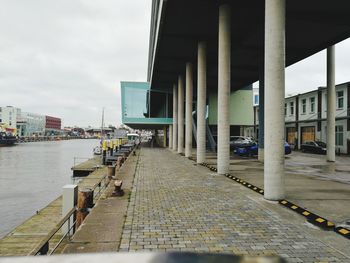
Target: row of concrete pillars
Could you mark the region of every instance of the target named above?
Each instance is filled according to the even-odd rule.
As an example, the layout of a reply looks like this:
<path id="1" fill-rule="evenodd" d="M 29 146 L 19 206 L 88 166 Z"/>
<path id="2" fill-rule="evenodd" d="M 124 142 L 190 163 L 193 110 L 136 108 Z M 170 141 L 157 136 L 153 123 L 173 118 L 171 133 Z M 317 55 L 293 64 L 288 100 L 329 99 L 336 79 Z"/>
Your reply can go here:
<path id="1" fill-rule="evenodd" d="M 269 200 L 279 200 L 285 198 L 284 165 L 285 159 L 284 154 L 285 130 L 284 109 L 285 85 L 285 0 L 265 0 L 265 29 L 264 62 L 261 71 L 260 83 L 259 160 L 264 161 L 264 190 L 265 198 Z M 230 110 L 231 70 L 231 10 L 229 4 L 224 4 L 219 7 L 219 19 L 218 24 L 219 28 L 218 43 L 218 115 L 217 170 L 219 174 L 229 173 L 230 161 Z M 193 81 L 193 66 L 191 62 L 186 62 L 185 88 L 183 75 L 179 75 L 178 82 L 173 87 L 173 124 L 169 126 L 169 148 L 180 153 L 185 153 L 185 157 L 191 157 L 192 147 L 192 113 Z M 197 149 L 196 156 L 198 164 L 206 161 L 206 137 L 205 122 L 207 78 L 207 49 L 205 41 L 198 41 L 197 64 L 198 69 L 197 76 Z M 327 133 L 334 136 L 327 136 L 327 161 L 335 161 L 335 98 L 334 46 L 327 48 Z M 185 115 L 184 113 L 184 104 L 186 100 Z"/>

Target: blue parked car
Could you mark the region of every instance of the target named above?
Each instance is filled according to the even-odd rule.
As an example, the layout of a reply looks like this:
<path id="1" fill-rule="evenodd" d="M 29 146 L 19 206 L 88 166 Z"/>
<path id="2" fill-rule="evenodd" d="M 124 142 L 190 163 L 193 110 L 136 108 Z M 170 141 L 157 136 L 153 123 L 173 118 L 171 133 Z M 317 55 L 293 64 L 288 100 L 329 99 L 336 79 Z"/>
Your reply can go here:
<path id="1" fill-rule="evenodd" d="M 236 148 L 235 153 L 240 156 L 253 156 L 258 154 L 258 144 L 254 142 L 254 143 L 248 145 L 243 147 L 240 147 Z M 285 148 L 285 155 L 286 155 L 290 154 L 292 150 L 290 146 L 286 141 L 284 146 Z"/>

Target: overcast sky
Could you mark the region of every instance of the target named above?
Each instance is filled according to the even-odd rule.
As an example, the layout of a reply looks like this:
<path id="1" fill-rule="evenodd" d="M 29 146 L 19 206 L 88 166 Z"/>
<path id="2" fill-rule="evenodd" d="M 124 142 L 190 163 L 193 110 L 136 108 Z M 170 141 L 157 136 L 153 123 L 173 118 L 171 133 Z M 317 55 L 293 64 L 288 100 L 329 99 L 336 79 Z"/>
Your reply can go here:
<path id="1" fill-rule="evenodd" d="M 105 107 L 106 123 L 115 125 L 120 122 L 120 80 L 146 81 L 151 1 L 137 0 L 0 0 L 0 106 L 11 105 L 21 108 L 25 111 L 62 117 L 64 125 L 100 125 L 102 108 Z"/>
<path id="2" fill-rule="evenodd" d="M 13 105 L 25 111 L 61 117 L 64 125 L 100 126 L 102 106 L 106 108 L 106 124 L 118 125 L 121 121 L 120 106 L 120 80 L 146 81 L 151 3 L 152 0 L 0 0 L 0 106 Z M 286 82 L 286 94 L 305 92 L 326 84 L 326 64 L 325 51 L 310 58 L 287 69 Z M 346 41 L 336 46 L 336 82 L 341 83 L 350 80 L 350 41 Z"/>

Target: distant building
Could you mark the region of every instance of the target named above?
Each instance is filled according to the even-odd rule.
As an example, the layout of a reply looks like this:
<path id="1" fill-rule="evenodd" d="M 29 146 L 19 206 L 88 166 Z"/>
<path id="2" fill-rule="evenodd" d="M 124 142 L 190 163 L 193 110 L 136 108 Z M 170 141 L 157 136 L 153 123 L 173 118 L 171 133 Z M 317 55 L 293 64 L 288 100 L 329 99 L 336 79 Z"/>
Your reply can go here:
<path id="1" fill-rule="evenodd" d="M 61 119 L 49 116 L 34 113 L 24 112 L 19 108 L 11 106 L 7 106 L 5 107 L 0 107 L 0 129 L 10 132 L 19 136 L 25 137 L 34 135 L 41 136 L 46 135 L 57 134 L 61 129 Z"/>
<path id="2" fill-rule="evenodd" d="M 5 107 L 0 107 L 0 129 L 4 130 L 9 132 L 16 133 L 17 129 L 17 119 L 21 114 L 21 109 L 11 106 L 7 106 Z"/>
<path id="3" fill-rule="evenodd" d="M 85 130 L 85 132 L 88 136 L 97 137 L 101 137 L 102 132 L 101 128 L 89 128 Z M 103 130 L 103 135 L 109 137 L 114 137 L 114 133 L 116 129 L 115 127 L 104 127 Z"/>
<path id="4" fill-rule="evenodd" d="M 285 119 L 285 138 L 288 143 L 299 149 L 301 144 L 307 141 L 312 141 L 317 140 L 326 142 L 327 130 L 326 125 L 327 121 L 327 90 L 325 87 L 321 87 L 316 90 L 301 94 L 285 98 L 285 107 L 284 111 Z M 350 102 L 350 82 L 336 85 L 336 148 L 338 152 L 350 154 L 350 112 L 349 108 Z M 259 120 L 258 115 L 258 105 L 255 108 L 255 120 L 256 129 L 258 129 Z"/>
<path id="5" fill-rule="evenodd" d="M 17 134 L 20 136 L 31 136 L 35 135 L 40 136 L 45 135 L 45 116 L 43 115 L 32 113 L 26 112 L 22 112 L 20 116 L 18 116 L 17 123 L 17 130 L 18 130 Z"/>
<path id="6" fill-rule="evenodd" d="M 62 123 L 60 118 L 49 116 L 45 116 L 45 133 L 49 135 L 49 134 L 56 133 L 61 130 L 61 125 Z"/>

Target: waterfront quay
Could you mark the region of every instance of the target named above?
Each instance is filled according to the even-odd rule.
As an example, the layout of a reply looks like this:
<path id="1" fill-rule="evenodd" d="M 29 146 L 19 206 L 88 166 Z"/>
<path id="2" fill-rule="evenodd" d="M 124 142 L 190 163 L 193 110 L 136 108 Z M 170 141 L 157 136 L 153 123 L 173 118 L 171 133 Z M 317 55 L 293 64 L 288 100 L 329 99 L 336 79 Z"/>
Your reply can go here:
<path id="1" fill-rule="evenodd" d="M 135 175 L 134 183 L 119 251 L 187 251 L 200 252 L 231 253 L 241 255 L 278 255 L 286 259 L 290 262 L 350 262 L 348 247 L 350 244 L 349 240 L 331 231 L 325 231 L 306 222 L 305 218 L 276 203 L 267 202 L 257 193 L 239 184 L 224 176 L 219 175 L 205 167 L 197 165 L 192 161 L 169 150 L 142 148 Z M 237 176 L 245 174 L 248 170 L 252 175 L 254 171 L 252 163 L 257 167 L 262 166 L 256 160 L 246 165 L 231 165 L 231 173 Z M 341 200 L 350 198 L 350 192 L 345 190 L 339 196 L 335 189 L 333 198 Z M 313 183 L 315 188 L 323 182 L 314 178 Z M 338 206 L 338 213 L 345 215 L 342 206 Z M 290 176 L 291 182 L 298 181 L 298 177 Z M 320 208 L 317 212 L 325 214 L 325 209 Z M 303 191 L 308 192 L 307 184 Z M 328 202 L 326 197 L 323 202 Z"/>
<path id="2" fill-rule="evenodd" d="M 122 166 L 134 146 L 125 146 L 126 141 L 121 139 L 116 143 L 114 151 L 110 148 L 103 150 L 103 156 L 99 157 L 95 157 L 72 167 L 72 170 L 81 176 L 83 172 L 86 177 L 80 178 L 77 185 L 67 185 L 63 187 L 63 195 L 52 202 L 44 208 L 36 212 L 36 214 L 17 227 L 0 240 L 0 256 L 22 256 L 52 253 L 60 253 L 65 244 L 70 241 L 68 237 L 73 233 L 75 228 L 79 229 L 79 227 L 90 210 L 98 200 L 102 197 L 105 190 L 114 176 L 116 167 L 119 172 Z M 107 167 L 105 162 L 113 158 L 113 153 L 118 155 L 118 160 Z M 104 141 L 103 146 L 107 145 Z M 111 147 L 111 142 L 108 147 Z"/>
<path id="3" fill-rule="evenodd" d="M 346 203 L 350 198 L 350 193 L 348 189 L 349 179 L 345 176 L 350 168 L 345 157 L 334 164 L 316 164 L 319 170 L 307 162 L 320 157 L 316 155 L 311 155 L 295 152 L 286 160 L 287 182 L 287 200 L 335 224 L 332 228 L 325 228 L 277 202 L 266 201 L 261 194 L 248 185 L 264 189 L 261 182 L 262 164 L 253 158 L 242 158 L 232 157 L 230 161 L 230 173 L 226 175 L 218 175 L 215 171 L 217 154 L 206 152 L 207 163 L 200 165 L 195 162 L 195 158 L 190 159 L 167 148 L 153 147 L 145 142 L 140 149 L 135 149 L 121 167 L 114 167 L 114 177 L 101 193 L 94 206 L 74 235 L 64 241 L 55 254 L 110 252 L 128 253 L 133 252 L 171 252 L 220 253 L 247 256 L 277 256 L 283 258 L 288 262 L 350 262 L 349 239 L 334 231 L 334 227 L 344 226 L 347 230 L 346 221 L 347 214 Z M 4 251 L 4 244 L 15 247 L 24 255 L 22 243 L 26 234 L 22 225 L 0 242 L 0 250 Z M 85 187 L 92 187 L 100 177 L 110 174 L 111 165 L 95 170 L 79 184 Z M 122 179 L 124 192 L 124 196 L 114 196 L 115 183 Z M 28 245 L 32 250 L 38 240 L 28 236 Z M 333 189 L 332 195 L 328 195 L 327 184 Z M 54 209 L 50 208 L 50 216 L 54 217 Z M 55 213 L 61 212 L 58 204 Z M 241 178 L 240 182 L 229 177 Z M 13 255 L 13 248 L 7 254 Z M 54 243 L 60 236 L 50 241 Z M 44 210 L 37 216 L 44 215 Z"/>
<path id="4" fill-rule="evenodd" d="M 0 225 L 0 239 L 27 219 L 56 199 L 62 194 L 62 186 L 73 183 L 72 173 L 71 168 L 74 164 L 74 159 L 77 163 L 87 160 L 92 154 L 92 149 L 100 144 L 98 140 L 69 140 L 28 143 L 24 143 L 9 147 L 0 147 L 0 183 L 1 187 L 0 196 L 0 208 L 1 212 Z"/>
<path id="5" fill-rule="evenodd" d="M 40 210 L 33 216 L 17 227 L 2 239 L 0 241 L 0 256 L 25 256 L 30 255 L 35 248 L 56 226 L 64 215 L 62 215 L 62 195 L 44 208 Z M 105 180 L 107 167 L 100 167 L 102 168 L 93 172 L 79 182 L 77 187 L 82 189 L 89 188 L 99 190 L 96 186 Z M 60 230 L 53 238 L 51 242 L 56 244 L 63 235 Z M 97 194 L 96 198 L 100 196 Z"/>
<path id="6" fill-rule="evenodd" d="M 277 202 L 267 202 L 262 195 L 223 175 L 219 175 L 213 170 L 216 162 L 216 154 L 207 153 L 207 158 L 210 163 L 210 169 L 168 149 L 158 148 L 142 147 L 133 161 L 127 164 L 123 173 L 134 178 L 128 205 L 114 205 L 117 200 L 112 201 L 110 193 L 106 192 L 106 198 L 101 205 L 86 218 L 86 225 L 80 228 L 73 238 L 71 243 L 66 245 L 63 253 L 120 252 L 166 252 L 225 253 L 237 255 L 264 256 L 279 256 L 290 262 L 350 262 L 349 240 L 334 231 L 317 226 L 301 215 L 283 206 Z M 348 214 L 343 208 L 350 197 L 347 182 L 337 182 L 331 178 L 317 178 L 301 160 L 305 161 L 308 157 L 295 153 L 287 162 L 286 169 L 290 169 L 298 163 L 310 173 L 288 173 L 288 197 L 300 205 L 307 205 L 308 210 L 329 219 L 339 225 Z M 248 178 L 261 187 L 255 177 L 260 177 L 262 172 L 262 164 L 254 159 L 233 159 L 230 166 L 230 174 L 243 178 L 245 174 L 250 174 Z M 311 198 L 302 198 L 304 193 L 309 194 L 316 191 L 320 192 L 324 189 L 323 198 L 316 196 L 313 207 Z M 323 187 L 324 183 L 330 184 L 335 189 L 331 198 L 326 191 Z M 341 171 L 350 167 L 343 163 L 336 163 Z M 299 191 L 291 194 L 296 185 Z M 340 202 L 338 206 L 334 206 L 335 199 Z M 325 174 L 330 172 L 323 166 Z M 118 220 L 111 220 L 119 214 Z"/>
<path id="7" fill-rule="evenodd" d="M 50 141 L 57 141 L 66 140 L 83 139 L 88 139 L 75 136 L 69 137 L 71 136 L 32 136 L 30 137 L 18 137 L 17 139 L 17 143 L 37 142 Z M 97 139 L 95 138 L 90 138 L 93 139 Z"/>

